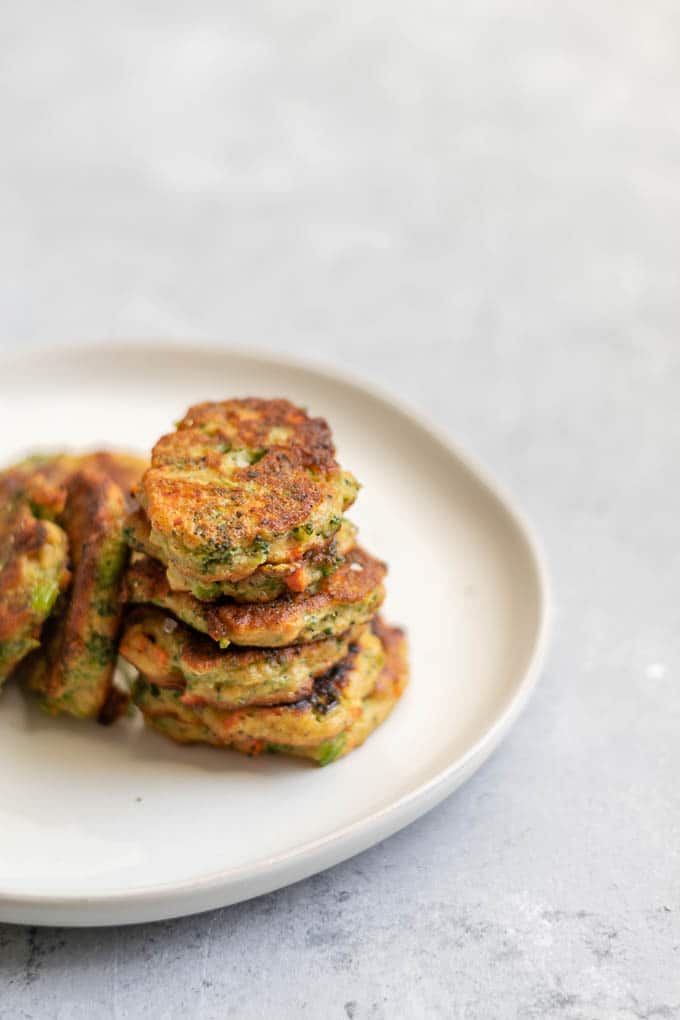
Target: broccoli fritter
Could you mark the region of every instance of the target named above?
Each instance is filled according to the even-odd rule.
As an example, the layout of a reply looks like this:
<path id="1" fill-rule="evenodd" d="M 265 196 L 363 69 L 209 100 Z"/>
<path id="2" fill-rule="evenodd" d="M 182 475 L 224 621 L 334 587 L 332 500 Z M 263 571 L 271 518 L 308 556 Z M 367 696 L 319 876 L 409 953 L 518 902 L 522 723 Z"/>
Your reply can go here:
<path id="1" fill-rule="evenodd" d="M 147 460 L 131 453 L 114 450 L 104 450 L 82 455 L 77 458 L 77 466 L 83 468 L 91 468 L 104 474 L 120 488 L 126 501 L 126 507 L 132 511 L 137 505 L 136 494 L 137 488 L 142 477 L 149 465 Z"/>
<path id="2" fill-rule="evenodd" d="M 68 546 L 66 534 L 59 526 L 50 521 L 37 518 L 22 497 L 10 491 L 0 478 L 0 686 L 20 661 L 38 645 L 43 624 L 53 609 L 59 595 L 65 588 L 70 578 L 67 568 Z"/>
<path id="3" fill-rule="evenodd" d="M 372 625 L 382 644 L 385 656 L 385 662 L 372 691 L 363 699 L 361 715 L 342 733 L 313 747 L 302 747 L 270 744 L 263 750 L 307 758 L 321 765 L 329 764 L 360 746 L 370 735 L 390 714 L 406 688 L 409 677 L 408 652 L 407 642 L 402 629 L 387 625 L 378 617 Z"/>
<path id="4" fill-rule="evenodd" d="M 294 703 L 255 707 L 251 706 L 229 711 L 211 706 L 186 706 L 167 688 L 163 688 L 143 677 L 135 692 L 135 701 L 147 718 L 171 716 L 188 723 L 195 721 L 204 726 L 224 745 L 262 742 L 296 746 L 316 745 L 337 736 L 361 716 L 362 701 L 374 688 L 384 664 L 383 645 L 370 628 L 364 628 L 355 640 L 350 641 L 346 655 L 315 680 L 310 693 L 304 699 Z"/>
<path id="5" fill-rule="evenodd" d="M 82 517 L 75 528 L 73 509 L 67 505 L 70 492 L 78 487 L 71 484 L 78 471 L 89 469 L 102 473 L 128 491 L 140 478 L 147 465 L 144 461 L 127 454 L 115 452 L 97 452 L 80 456 L 71 454 L 34 455 L 0 472 L 0 680 L 5 678 L 24 657 L 39 646 L 42 624 L 54 609 L 59 595 L 66 587 L 70 576 L 67 567 L 68 539 L 63 527 L 68 527 L 72 539 L 81 544 L 87 540 L 88 522 Z M 95 629 L 89 638 L 99 646 L 92 652 L 100 657 L 105 653 Z M 45 671 L 36 656 L 28 668 L 31 674 Z M 47 630 L 51 646 L 60 625 L 49 623 Z M 79 559 L 79 548 L 71 547 L 73 561 Z M 102 597 L 99 591 L 96 598 L 102 605 Z"/>
<path id="6" fill-rule="evenodd" d="M 373 632 L 381 647 L 381 667 L 374 662 L 362 679 L 356 680 L 358 661 L 354 660 L 355 680 L 350 680 L 351 666 L 339 683 L 332 679 L 333 670 L 317 681 L 320 700 L 320 727 L 310 722 L 311 699 L 298 705 L 286 706 L 277 719 L 274 708 L 269 710 L 269 718 L 261 730 L 267 729 L 268 736 L 241 735 L 242 724 L 232 719 L 241 713 L 213 713 L 206 719 L 204 713 L 177 705 L 146 681 L 142 681 L 138 702 L 149 725 L 174 741 L 183 744 L 204 743 L 219 747 L 228 747 L 254 756 L 265 751 L 305 758 L 324 766 L 347 754 L 362 743 L 388 717 L 408 684 L 407 646 L 403 631 L 386 625 L 378 618 L 372 623 Z M 279 734 L 285 729 L 296 737 L 317 736 L 324 728 L 324 710 L 332 716 L 344 696 L 346 726 L 334 732 L 315 743 L 302 743 L 297 740 L 282 739 Z M 277 736 L 271 740 L 272 725 L 277 725 Z M 354 683 L 353 693 L 346 688 Z M 296 712 L 300 719 L 300 725 L 296 720 Z"/>
<path id="7" fill-rule="evenodd" d="M 311 693 L 315 677 L 325 672 L 347 654 L 349 646 L 362 628 L 340 636 L 280 649 L 234 647 L 223 650 L 209 638 L 179 623 L 163 611 L 149 607 L 138 607 L 126 622 L 119 651 L 148 681 L 172 692 L 182 705 L 210 705 L 220 708 L 236 708 L 243 705 L 264 705 L 299 701 Z"/>
<path id="8" fill-rule="evenodd" d="M 152 465 L 143 478 L 138 496 L 150 523 L 149 544 L 154 554 L 183 579 L 192 578 L 204 585 L 217 581 L 241 582 L 263 564 L 279 565 L 299 561 L 308 550 L 323 548 L 339 528 L 343 512 L 354 501 L 359 486 L 353 476 L 340 470 L 327 422 L 310 416 L 287 401 L 247 398 L 192 406 L 174 432 L 162 437 L 153 449 Z"/>
<path id="9" fill-rule="evenodd" d="M 55 521 L 64 508 L 66 497 L 66 481 L 77 464 L 77 458 L 68 454 L 54 454 L 46 455 L 36 454 L 12 465 L 0 473 L 0 488 L 2 492 L 3 501 L 12 500 L 16 503 L 20 501 L 27 503 L 36 517 Z"/>
<path id="10" fill-rule="evenodd" d="M 112 479 L 93 466 L 76 468 L 68 480 L 66 504 L 60 519 L 69 539 L 73 577 L 68 603 L 61 614 L 52 619 L 46 631 L 43 649 L 27 667 L 27 680 L 30 688 L 40 694 L 43 706 L 52 713 L 66 712 L 79 717 L 95 717 L 102 709 L 110 693 L 117 652 L 117 640 L 122 610 L 121 588 L 128 552 L 123 536 L 126 504 L 122 490 Z"/>
<path id="11" fill-rule="evenodd" d="M 313 590 L 320 580 L 335 569 L 355 543 L 357 529 L 349 520 L 343 519 L 340 528 L 324 548 L 309 550 L 301 559 L 287 564 L 263 564 L 247 577 L 239 581 L 226 581 L 204 582 L 182 575 L 173 567 L 169 567 L 166 572 L 169 587 L 174 591 L 188 592 L 201 601 L 213 601 L 221 597 L 228 597 L 243 603 L 268 603 L 286 593 Z M 146 554 L 153 558 L 155 554 L 150 538 L 149 524 L 145 514 L 141 510 L 130 515 L 126 525 L 126 538 L 132 549 Z"/>
<path id="12" fill-rule="evenodd" d="M 246 605 L 224 600 L 213 604 L 201 602 L 188 593 L 171 591 L 163 566 L 148 556 L 131 563 L 126 582 L 127 600 L 138 603 L 151 603 L 169 611 L 186 624 L 211 637 L 225 648 L 229 644 L 263 647 L 276 647 L 306 642 L 343 633 L 351 627 L 367 621 L 376 613 L 384 598 L 385 564 L 371 557 L 359 547 L 354 547 L 335 571 L 320 581 L 314 593 L 305 592 L 281 597 L 269 603 Z"/>

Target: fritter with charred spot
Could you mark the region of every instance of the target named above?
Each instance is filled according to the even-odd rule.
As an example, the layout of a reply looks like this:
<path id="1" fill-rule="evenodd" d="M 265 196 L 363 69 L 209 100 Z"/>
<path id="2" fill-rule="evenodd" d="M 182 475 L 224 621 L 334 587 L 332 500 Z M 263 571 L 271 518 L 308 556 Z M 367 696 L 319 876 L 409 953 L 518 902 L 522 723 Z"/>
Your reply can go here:
<path id="1" fill-rule="evenodd" d="M 210 706 L 185 706 L 176 694 L 143 678 L 135 691 L 135 701 L 147 718 L 171 715 L 186 723 L 194 720 L 211 731 L 222 745 L 262 742 L 296 746 L 315 745 L 337 736 L 361 715 L 361 701 L 374 688 L 384 663 L 384 656 L 381 642 L 369 628 L 365 628 L 349 645 L 347 653 L 343 658 L 315 680 L 311 692 L 302 700 L 294 703 L 244 708 L 228 711 Z"/>
<path id="2" fill-rule="evenodd" d="M 148 681 L 172 692 L 182 705 L 211 705 L 218 708 L 237 708 L 244 705 L 264 705 L 298 701 L 311 694 L 315 677 L 325 672 L 345 656 L 351 643 L 361 632 L 361 628 L 340 636 L 280 649 L 258 648 L 230 648 L 224 651 L 210 639 L 179 623 L 161 610 L 149 607 L 138 607 L 126 622 L 119 651 Z"/>
<path id="3" fill-rule="evenodd" d="M 162 694 L 158 688 L 143 680 L 136 698 L 149 725 L 176 742 L 185 744 L 204 743 L 219 747 L 227 747 L 252 755 L 266 751 L 306 758 L 320 765 L 328 764 L 359 746 L 388 716 L 401 696 L 408 682 L 407 646 L 403 631 L 386 625 L 379 619 L 372 624 L 373 634 L 381 649 L 378 660 L 370 664 L 362 678 L 358 655 L 344 660 L 344 674 L 337 666 L 314 683 L 319 703 L 314 704 L 314 696 L 299 704 L 270 709 L 261 726 L 259 737 L 242 734 L 243 724 L 237 719 L 242 713 L 206 713 L 179 706 L 177 700 Z M 273 725 L 278 735 L 284 730 L 295 736 L 295 740 L 271 738 Z M 304 743 L 307 736 L 319 736 L 325 729 L 326 735 L 316 743 Z M 336 724 L 342 717 L 347 724 L 336 730 Z M 331 727 L 324 720 L 331 715 Z"/>
<path id="4" fill-rule="evenodd" d="M 381 641 L 385 656 L 385 662 L 372 691 L 363 699 L 361 715 L 344 731 L 334 738 L 329 739 L 314 747 L 297 747 L 282 745 L 269 745 L 263 750 L 307 758 L 321 765 L 329 764 L 360 746 L 389 716 L 406 688 L 409 679 L 408 648 L 404 632 L 401 628 L 388 626 L 378 617 L 373 623 L 374 631 Z"/>

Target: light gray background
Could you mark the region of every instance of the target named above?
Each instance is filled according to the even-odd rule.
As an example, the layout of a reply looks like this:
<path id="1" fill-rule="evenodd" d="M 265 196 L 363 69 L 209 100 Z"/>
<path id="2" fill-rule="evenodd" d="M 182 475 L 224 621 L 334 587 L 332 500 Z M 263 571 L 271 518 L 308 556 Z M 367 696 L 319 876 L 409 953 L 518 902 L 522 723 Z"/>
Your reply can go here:
<path id="1" fill-rule="evenodd" d="M 680 336 L 679 331 L 680 13 L 676 2 L 604 0 L 546 5 L 523 0 L 246 3 L 27 3 L 3 4 L 0 33 L 0 336 L 3 345 L 154 335 L 249 343 L 351 365 L 425 410 L 491 467 L 531 514 L 546 543 L 557 593 L 557 630 L 544 682 L 508 741 L 470 783 L 424 819 L 358 858 L 287 890 L 201 917 L 117 930 L 74 931 L 0 927 L 0 1018 L 107 1018 L 464 1018 L 468 1020 L 671 1020 L 680 1016 L 680 699 L 677 688 L 680 647 Z"/>

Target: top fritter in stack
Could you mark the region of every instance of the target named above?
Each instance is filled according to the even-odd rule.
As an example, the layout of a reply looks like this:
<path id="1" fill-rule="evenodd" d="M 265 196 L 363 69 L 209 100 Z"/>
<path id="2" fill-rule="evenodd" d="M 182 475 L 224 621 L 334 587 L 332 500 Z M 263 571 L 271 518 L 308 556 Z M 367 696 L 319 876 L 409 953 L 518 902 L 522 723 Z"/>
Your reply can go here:
<path id="1" fill-rule="evenodd" d="M 174 432 L 159 439 L 138 491 L 140 509 L 131 516 L 125 533 L 135 553 L 127 575 L 127 600 L 138 605 L 128 616 L 120 651 L 141 673 L 134 698 L 149 724 L 179 742 L 204 742 L 255 754 L 268 750 L 294 754 L 326 764 L 357 746 L 389 713 L 407 682 L 405 637 L 399 629 L 387 627 L 376 614 L 384 598 L 385 566 L 356 544 L 356 528 L 342 516 L 356 498 L 359 486 L 353 476 L 338 466 L 328 424 L 283 400 L 250 399 L 199 404 L 189 410 Z"/>

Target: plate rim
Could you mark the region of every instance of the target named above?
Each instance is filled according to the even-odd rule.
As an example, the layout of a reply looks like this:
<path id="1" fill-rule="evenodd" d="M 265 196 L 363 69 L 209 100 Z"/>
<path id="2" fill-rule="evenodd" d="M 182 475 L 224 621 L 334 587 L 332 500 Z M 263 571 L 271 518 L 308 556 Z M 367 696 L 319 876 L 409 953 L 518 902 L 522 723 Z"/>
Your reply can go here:
<path id="1" fill-rule="evenodd" d="M 463 754 L 433 776 L 383 806 L 309 843 L 249 864 L 227 867 L 199 877 L 139 886 L 127 892 L 109 891 L 90 893 L 17 893 L 0 888 L 0 920 L 8 919 L 11 923 L 89 925 L 132 923 L 186 915 L 239 902 L 301 880 L 349 858 L 401 829 L 433 808 L 475 772 L 501 742 L 524 709 L 540 678 L 550 642 L 554 610 L 549 571 L 543 544 L 531 522 L 510 493 L 475 456 L 460 448 L 450 434 L 408 401 L 379 384 L 366 381 L 350 369 L 313 356 L 298 356 L 243 344 L 156 337 L 61 343 L 38 343 L 22 350 L 0 351 L 0 369 L 19 367 L 45 354 L 58 359 L 81 355 L 114 357 L 117 351 L 142 355 L 166 349 L 189 358 L 228 357 L 243 359 L 265 368 L 283 368 L 314 374 L 327 382 L 340 382 L 406 418 L 450 457 L 455 459 L 502 511 L 519 536 L 533 572 L 537 593 L 537 624 L 528 663 L 505 707 L 474 744 Z M 216 902 L 191 909 L 190 898 L 214 894 Z M 154 903 L 172 898 L 176 904 L 168 909 L 154 908 Z M 44 921 L 35 921 L 36 909 L 45 913 Z M 112 920 L 101 920 L 108 907 Z M 57 917 L 68 915 L 72 919 L 60 922 Z M 253 887 L 249 892 L 240 888 L 247 883 Z M 286 868 L 294 877 L 286 878 Z"/>

